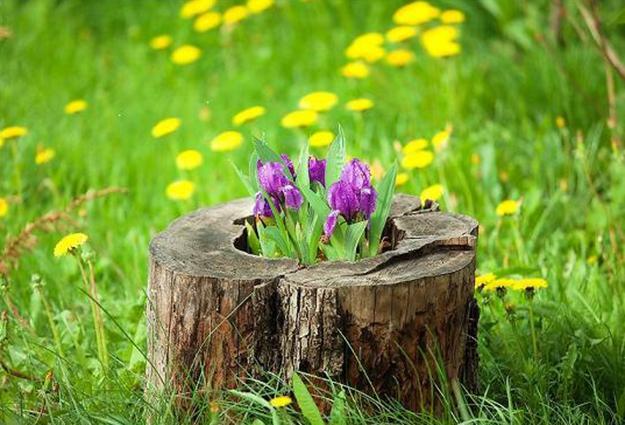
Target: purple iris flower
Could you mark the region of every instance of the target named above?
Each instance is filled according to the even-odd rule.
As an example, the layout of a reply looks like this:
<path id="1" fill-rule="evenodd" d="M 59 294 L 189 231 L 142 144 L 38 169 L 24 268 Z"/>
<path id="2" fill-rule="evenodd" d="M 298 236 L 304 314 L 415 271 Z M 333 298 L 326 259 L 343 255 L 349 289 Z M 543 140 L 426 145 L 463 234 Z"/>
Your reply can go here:
<path id="1" fill-rule="evenodd" d="M 257 168 L 258 181 L 264 190 L 270 195 L 278 195 L 283 187 L 290 183 L 288 178 L 284 174 L 284 170 L 282 164 L 279 162 L 268 162 Z"/>
<path id="2" fill-rule="evenodd" d="M 354 218 L 359 211 L 360 207 L 360 202 L 358 194 L 351 185 L 341 180 L 340 180 L 331 185 L 328 191 L 328 201 L 332 210 L 336 210 L 348 220 Z"/>
<path id="3" fill-rule="evenodd" d="M 324 234 L 328 236 L 329 236 L 333 233 L 336 226 L 339 214 L 340 214 L 338 210 L 333 210 L 328 216 L 324 224 Z"/>
<path id="4" fill-rule="evenodd" d="M 336 226 L 339 215 L 343 216 L 348 223 L 364 219 L 368 220 L 375 210 L 377 202 L 377 193 L 371 185 L 371 176 L 369 168 L 366 164 L 357 159 L 353 159 L 344 166 L 339 180 L 331 185 L 328 191 L 328 202 L 332 210 L 324 225 L 324 232 L 326 236 L 330 237 Z"/>
<path id="5" fill-rule="evenodd" d="M 259 159 L 257 162 L 257 173 L 258 181 L 263 190 L 271 199 L 274 205 L 279 211 L 286 206 L 288 209 L 298 210 L 303 203 L 303 197 L 299 189 L 293 185 L 292 180 L 295 176 L 295 172 L 293 164 L 286 154 L 281 155 L 282 162 L 268 162 L 263 164 Z M 273 216 L 269 204 L 262 195 L 260 191 L 256 196 L 253 214 L 270 217 Z M 289 172 L 285 171 L 285 166 L 288 168 Z"/>
<path id="6" fill-rule="evenodd" d="M 365 218 L 369 219 L 369 218 L 375 210 L 377 201 L 377 193 L 373 187 L 364 187 L 360 192 L 360 211 L 364 214 Z"/>
<path id="7" fill-rule="evenodd" d="M 269 202 L 264 198 L 261 192 L 258 192 L 256 195 L 255 201 L 253 209 L 253 214 L 256 216 L 273 217 L 273 213 L 270 206 Z M 274 200 L 274 206 L 279 209 L 279 204 Z"/>
<path id="8" fill-rule="evenodd" d="M 345 165 L 341 173 L 340 180 L 349 184 L 356 190 L 360 190 L 365 187 L 371 187 L 371 182 L 370 184 L 371 176 L 368 165 L 357 159 L 353 159 Z"/>
<path id="9" fill-rule="evenodd" d="M 325 159 L 316 159 L 315 157 L 311 156 L 308 161 L 309 173 L 310 181 L 315 183 L 315 181 L 319 183 L 325 187 L 325 179 L 326 163 L 327 163 Z"/>
<path id="10" fill-rule="evenodd" d="M 303 202 L 303 197 L 299 189 L 289 183 L 288 185 L 283 186 L 282 191 L 287 208 L 293 209 L 294 210 L 298 210 L 301 206 Z"/>

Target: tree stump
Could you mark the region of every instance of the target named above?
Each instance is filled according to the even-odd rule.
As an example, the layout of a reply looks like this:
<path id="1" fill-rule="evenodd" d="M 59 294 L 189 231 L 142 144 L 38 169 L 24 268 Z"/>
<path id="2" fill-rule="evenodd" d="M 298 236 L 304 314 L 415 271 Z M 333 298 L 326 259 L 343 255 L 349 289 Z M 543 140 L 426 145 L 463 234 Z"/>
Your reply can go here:
<path id="1" fill-rule="evenodd" d="M 200 210 L 179 219 L 152 240 L 148 292 L 148 383 L 151 389 L 168 389 L 182 397 L 198 387 L 211 390 L 235 387 L 236 381 L 265 371 L 277 373 L 289 378 L 294 370 L 331 378 L 370 393 L 396 398 L 415 411 L 435 405 L 433 385 L 438 384 L 437 362 L 449 380 L 458 380 L 471 389 L 476 388 L 477 358 L 476 341 L 478 310 L 474 296 L 475 253 L 478 225 L 474 219 L 461 215 L 439 212 L 436 205 L 423 209 L 417 197 L 396 195 L 386 231 L 395 248 L 374 257 L 355 262 L 325 262 L 304 269 L 291 259 L 268 259 L 247 253 L 244 220 L 249 219 L 253 200 L 244 199 Z"/>

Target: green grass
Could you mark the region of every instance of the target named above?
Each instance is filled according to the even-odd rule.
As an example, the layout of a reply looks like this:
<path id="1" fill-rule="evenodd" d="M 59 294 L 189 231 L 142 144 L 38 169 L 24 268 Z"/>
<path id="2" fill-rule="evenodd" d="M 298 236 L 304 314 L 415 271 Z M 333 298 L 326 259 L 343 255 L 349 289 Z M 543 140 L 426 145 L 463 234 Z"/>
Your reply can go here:
<path id="1" fill-rule="evenodd" d="M 484 272 L 516 268 L 522 275 L 546 277 L 550 285 L 531 301 L 518 294 L 508 294 L 504 302 L 493 296 L 479 296 L 483 312 L 479 332 L 482 393 L 458 404 L 456 395 L 443 394 L 446 407 L 442 418 L 417 417 L 393 403 L 347 390 L 346 423 L 510 423 L 569 424 L 623 423 L 625 416 L 625 240 L 622 218 L 625 214 L 625 169 L 622 151 L 611 147 L 603 61 L 592 45 L 581 40 L 572 23 L 584 28 L 573 3 L 565 2 L 571 13 L 563 28 L 564 46 L 556 45 L 549 32 L 549 2 L 482 1 L 466 2 L 439 1 L 438 6 L 463 8 L 468 20 L 462 27 L 462 55 L 445 61 L 429 58 L 415 42 L 416 63 L 403 70 L 376 63 L 368 80 L 346 81 L 337 70 L 346 62 L 342 51 L 358 33 L 391 28 L 391 15 L 402 1 L 291 0 L 241 23 L 231 34 L 193 32 L 190 22 L 178 18 L 179 1 L 96 1 L 9 0 L 0 2 L 0 25 L 11 29 L 12 37 L 0 41 L 0 126 L 25 125 L 31 133 L 16 142 L 15 157 L 9 142 L 0 151 L 0 197 L 10 197 L 9 215 L 0 219 L 0 243 L 46 212 L 65 208 L 72 198 L 89 190 L 115 186 L 130 190 L 87 203 L 83 212 L 45 232 L 38 232 L 36 240 L 4 282 L 0 321 L 0 358 L 8 370 L 0 369 L 0 423 L 138 423 L 150 412 L 162 423 L 176 422 L 166 398 L 150 404 L 143 397 L 147 248 L 150 238 L 175 217 L 199 207 L 246 195 L 228 161 L 245 166 L 253 135 L 264 135 L 277 150 L 295 154 L 305 135 L 279 127 L 280 117 L 296 108 L 298 98 L 313 90 L 333 90 L 343 102 L 356 97 L 370 97 L 376 104 L 363 118 L 338 107 L 324 116 L 322 128 L 344 127 L 351 155 L 379 161 L 387 168 L 397 157 L 392 142 L 431 136 L 449 123 L 454 126 L 450 144 L 425 171 L 411 172 L 410 182 L 398 190 L 416 194 L 434 182 L 444 184 L 443 208 L 477 217 L 481 224 L 478 269 Z M 55 242 L 67 232 L 84 230 L 95 253 L 95 273 L 103 309 L 111 371 L 104 376 L 98 357 L 89 303 L 74 260 L 51 256 Z M 216 154 L 206 144 L 215 134 L 231 128 L 230 117 L 241 109 L 257 104 L 267 106 L 268 114 L 242 129 L 247 142 L 236 152 Z M 223 393 L 214 423 L 251 423 L 254 417 L 270 423 L 269 412 L 259 405 Z M 201 60 L 183 68 L 169 62 L 169 53 L 150 50 L 148 40 L 161 33 L 171 33 L 176 44 L 191 43 L 203 48 Z M 197 182 L 197 192 L 189 202 L 174 202 L 165 197 L 166 184 L 184 176 Z M 206 158 L 203 167 L 185 175 L 175 169 L 175 153 L 188 148 L 200 149 Z M 289 384 L 274 377 L 240 388 L 267 398 L 290 391 Z M 155 141 L 150 135 L 151 126 L 164 117 L 179 116 L 184 123 L 175 134 Z M 507 198 L 524 200 L 519 215 L 500 219 L 494 214 L 497 203 Z M 57 157 L 49 164 L 36 166 L 33 159 L 38 144 L 55 148 Z M 624 27 L 613 23 L 605 28 L 617 51 L 625 51 Z M 63 106 L 74 98 L 86 98 L 90 108 L 74 117 L 63 114 Z M 625 96 L 623 82 L 616 80 L 616 105 L 624 120 Z M 303 421 L 295 404 L 280 413 L 282 421 Z M 618 0 L 601 4 L 607 23 L 618 8 Z M 32 284 L 32 274 L 41 275 L 44 285 L 37 291 Z M 561 114 L 568 125 L 559 130 L 553 121 Z M 60 345 L 54 342 L 52 327 L 58 330 Z M 623 134 L 622 121 L 615 134 Z"/>

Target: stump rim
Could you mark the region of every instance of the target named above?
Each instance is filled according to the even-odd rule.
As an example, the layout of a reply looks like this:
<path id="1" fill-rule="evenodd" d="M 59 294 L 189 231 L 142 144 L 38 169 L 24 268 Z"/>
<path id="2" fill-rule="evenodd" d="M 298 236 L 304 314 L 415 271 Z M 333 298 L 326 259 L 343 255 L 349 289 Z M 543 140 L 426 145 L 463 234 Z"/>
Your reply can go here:
<path id="1" fill-rule="evenodd" d="M 244 220 L 250 217 L 253 199 L 246 197 L 206 207 L 201 207 L 170 222 L 167 227 L 152 238 L 149 245 L 150 259 L 166 270 L 175 273 L 179 273 L 194 277 L 213 278 L 226 278 L 244 281 L 278 280 L 295 276 L 301 271 L 331 272 L 334 268 L 345 271 L 351 269 L 353 276 L 368 274 L 362 268 L 384 269 L 386 262 L 402 255 L 408 255 L 415 250 L 417 238 L 401 239 L 396 247 L 375 256 L 353 261 L 325 261 L 309 266 L 300 265 L 298 261 L 287 257 L 277 258 L 267 258 L 244 251 L 235 246 L 235 241 L 245 232 Z M 173 233 L 189 219 L 204 216 L 228 207 L 233 207 L 242 214 L 233 217 L 229 216 L 225 222 L 221 249 L 213 251 L 223 256 L 227 256 L 233 264 L 243 258 L 253 266 L 264 266 L 270 273 L 255 272 L 241 275 L 242 268 L 236 268 L 234 273 L 221 272 L 217 270 L 208 270 L 197 273 L 196 269 L 187 267 L 179 261 L 173 261 L 158 250 L 167 244 L 169 235 Z M 472 255 L 456 267 L 443 273 L 434 268 L 427 274 L 414 279 L 418 280 L 452 273 L 459 270 L 475 257 L 475 242 L 478 222 L 472 217 L 456 213 L 438 211 L 437 203 L 430 210 L 418 210 L 421 200 L 415 196 L 403 194 L 395 194 L 394 203 L 412 203 L 406 211 L 389 217 L 388 221 L 394 224 L 399 219 L 411 216 L 435 214 L 464 223 L 472 230 L 463 236 L 468 236 L 466 251 L 473 251 Z M 387 284 L 406 284 L 406 280 L 395 282 L 390 282 Z M 318 287 L 338 287 L 320 285 Z M 208 251 L 200 254 L 209 255 Z M 290 280 L 292 284 L 298 284 Z"/>

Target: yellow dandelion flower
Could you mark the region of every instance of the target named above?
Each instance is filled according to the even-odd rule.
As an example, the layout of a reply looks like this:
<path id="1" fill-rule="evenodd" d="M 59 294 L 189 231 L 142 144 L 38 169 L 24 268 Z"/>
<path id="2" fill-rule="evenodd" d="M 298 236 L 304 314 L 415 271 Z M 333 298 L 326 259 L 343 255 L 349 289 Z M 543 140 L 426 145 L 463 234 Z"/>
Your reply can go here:
<path id="1" fill-rule="evenodd" d="M 505 200 L 498 204 L 496 208 L 496 212 L 497 216 L 501 216 L 512 215 L 516 214 L 518 210 L 520 205 L 520 201 L 510 200 Z"/>
<path id="2" fill-rule="evenodd" d="M 0 197 L 0 218 L 7 216 L 9 208 L 9 204 L 6 198 L 2 197 Z"/>
<path id="3" fill-rule="evenodd" d="M 270 400 L 269 402 L 273 407 L 278 408 L 284 407 L 287 406 L 292 403 L 292 399 L 288 396 L 279 396 Z"/>
<path id="4" fill-rule="evenodd" d="M 83 233 L 72 233 L 67 235 L 57 242 L 57 244 L 55 245 L 53 253 L 55 257 L 60 257 L 72 252 L 77 248 L 82 245 L 88 240 L 88 236 Z"/>
<path id="5" fill-rule="evenodd" d="M 348 101 L 345 105 L 346 109 L 357 112 L 362 112 L 370 109 L 374 107 L 374 103 L 372 100 L 365 98 L 359 98 Z"/>
<path id="6" fill-rule="evenodd" d="M 211 401 L 209 404 L 210 412 L 214 414 L 218 413 L 220 409 L 219 403 L 216 401 Z"/>
<path id="7" fill-rule="evenodd" d="M 381 33 L 371 32 L 359 36 L 353 40 L 346 50 L 345 53 L 348 58 L 355 59 L 364 59 L 368 62 L 375 62 L 384 56 L 384 50 L 382 46 L 384 41 L 384 37 Z"/>
<path id="8" fill-rule="evenodd" d="M 234 126 L 239 126 L 243 124 L 254 120 L 258 118 L 266 113 L 266 109 L 261 106 L 252 106 L 254 107 L 247 108 L 243 110 L 238 113 L 232 118 L 232 122 Z"/>
<path id="9" fill-rule="evenodd" d="M 222 15 L 218 12 L 213 11 L 209 11 L 197 17 L 193 25 L 195 31 L 200 32 L 204 32 L 208 31 L 217 27 L 221 24 L 222 19 Z"/>
<path id="10" fill-rule="evenodd" d="M 530 288 L 535 289 L 548 288 L 548 283 L 545 279 L 541 278 L 524 278 L 516 281 L 510 286 L 513 290 L 525 290 Z"/>
<path id="11" fill-rule="evenodd" d="M 461 51 L 461 46 L 456 42 L 451 42 L 443 41 L 441 43 L 436 42 L 432 44 L 428 43 L 425 43 L 426 50 L 430 56 L 435 57 L 448 57 L 458 55 Z"/>
<path id="12" fill-rule="evenodd" d="M 479 154 L 475 153 L 474 152 L 471 156 L 471 163 L 475 165 L 479 165 L 481 162 L 481 158 Z"/>
<path id="13" fill-rule="evenodd" d="M 405 5 L 396 10 L 393 16 L 393 21 L 399 25 L 419 25 L 430 21 L 440 15 L 440 10 L 425 1 L 416 1 Z"/>
<path id="14" fill-rule="evenodd" d="M 365 63 L 358 61 L 354 62 L 350 62 L 341 68 L 341 73 L 344 77 L 356 79 L 363 79 L 369 76 L 370 71 L 368 66 Z"/>
<path id="15" fill-rule="evenodd" d="M 254 14 L 260 13 L 264 11 L 274 5 L 275 1 L 273 0 L 247 0 L 247 7 L 251 13 L 256 13 Z"/>
<path id="16" fill-rule="evenodd" d="M 78 100 L 74 100 L 70 102 L 65 106 L 64 110 L 66 114 L 75 114 L 83 111 L 87 109 L 88 103 L 84 100 L 80 99 Z"/>
<path id="17" fill-rule="evenodd" d="M 395 184 L 397 186 L 401 186 L 405 184 L 409 181 L 409 174 L 404 172 L 400 173 L 398 173 L 396 177 Z"/>
<path id="18" fill-rule="evenodd" d="M 331 144 L 335 137 L 334 133 L 330 131 L 318 131 L 309 136 L 308 142 L 311 147 L 323 147 L 327 146 Z"/>
<path id="19" fill-rule="evenodd" d="M 381 59 L 385 56 L 386 52 L 384 48 L 379 46 L 375 46 L 368 49 L 364 52 L 363 53 L 361 57 L 363 59 L 368 63 L 372 63 L 376 62 Z"/>
<path id="20" fill-rule="evenodd" d="M 41 165 L 50 162 L 55 156 L 55 150 L 51 148 L 38 148 L 35 157 L 35 162 L 37 165 Z"/>
<path id="21" fill-rule="evenodd" d="M 561 116 L 557 116 L 555 120 L 556 125 L 559 129 L 563 129 L 566 125 L 566 120 Z"/>
<path id="22" fill-rule="evenodd" d="M 311 110 L 298 110 L 289 113 L 283 117 L 281 121 L 281 125 L 286 128 L 290 128 L 305 127 L 312 125 L 316 123 L 318 119 L 318 112 Z"/>
<path id="23" fill-rule="evenodd" d="M 440 184 L 435 184 L 423 189 L 420 195 L 421 200 L 423 203 L 428 200 L 436 201 L 440 199 L 444 191 L 444 187 Z"/>
<path id="24" fill-rule="evenodd" d="M 430 165 L 433 161 L 434 155 L 431 151 L 427 150 L 421 150 L 419 151 L 413 152 L 405 156 L 404 157 L 401 162 L 401 166 L 406 169 L 424 168 Z"/>
<path id="25" fill-rule="evenodd" d="M 299 108 L 304 109 L 311 110 L 319 112 L 327 111 L 334 107 L 338 101 L 338 96 L 332 92 L 322 91 L 316 91 L 318 92 L 313 92 L 306 95 L 299 100 Z"/>
<path id="26" fill-rule="evenodd" d="M 24 127 L 18 126 L 10 126 L 12 127 L 7 127 L 1 130 L 0 133 L 0 138 L 6 140 L 12 139 L 15 138 L 19 138 L 27 134 L 28 133 L 28 129 Z"/>
<path id="27" fill-rule="evenodd" d="M 418 139 L 411 140 L 404 145 L 401 149 L 403 154 L 405 155 L 425 149 L 428 145 L 429 143 L 427 139 L 422 138 L 418 138 Z"/>
<path id="28" fill-rule="evenodd" d="M 233 25 L 243 20 L 248 17 L 249 11 L 246 6 L 238 5 L 237 6 L 233 6 L 229 8 L 224 12 L 223 17 L 223 22 L 227 25 Z"/>
<path id="29" fill-rule="evenodd" d="M 182 45 L 174 50 L 171 55 L 171 59 L 173 63 L 180 65 L 186 65 L 194 62 L 198 60 L 201 55 L 201 50 L 197 47 L 190 45 Z"/>
<path id="30" fill-rule="evenodd" d="M 447 146 L 451 133 L 449 130 L 442 130 L 434 135 L 431 141 L 432 145 L 437 153 L 438 152 L 439 152 Z"/>
<path id="31" fill-rule="evenodd" d="M 212 8 L 215 4 L 217 0 L 189 0 L 183 4 L 180 10 L 180 16 L 183 18 L 188 19 L 206 12 Z"/>
<path id="32" fill-rule="evenodd" d="M 493 273 L 488 273 L 478 276 L 476 276 L 475 281 L 475 285 L 479 287 L 479 286 L 488 284 L 492 282 L 496 279 L 496 275 Z"/>
<path id="33" fill-rule="evenodd" d="M 177 167 L 181 170 L 192 170 L 197 168 L 202 165 L 203 161 L 203 157 L 201 153 L 197 150 L 189 149 L 191 150 L 186 150 L 179 153 L 176 158 L 176 163 Z"/>
<path id="34" fill-rule="evenodd" d="M 403 67 L 415 60 L 415 56 L 413 52 L 409 50 L 405 49 L 398 49 L 388 53 L 385 58 L 386 62 L 391 65 L 395 67 Z"/>
<path id="35" fill-rule="evenodd" d="M 452 41 L 456 40 L 459 36 L 459 32 L 458 28 L 453 26 L 447 25 L 440 25 L 423 32 L 422 37 L 424 39 L 444 40 L 448 41 Z"/>
<path id="36" fill-rule="evenodd" d="M 429 55 L 435 57 L 444 57 L 456 55 L 460 53 L 461 49 L 460 45 L 456 41 L 459 33 L 457 28 L 447 25 L 442 25 L 423 32 L 420 39 L 422 44 Z"/>
<path id="37" fill-rule="evenodd" d="M 381 33 L 375 32 L 370 32 L 359 35 L 352 42 L 352 44 L 373 45 L 382 45 L 384 42 L 384 37 Z"/>
<path id="38" fill-rule="evenodd" d="M 150 43 L 150 47 L 155 50 L 160 50 L 164 49 L 168 47 L 172 44 L 173 40 L 171 36 L 166 34 L 164 34 L 155 37 L 151 39 Z"/>
<path id="39" fill-rule="evenodd" d="M 451 10 L 446 10 L 441 13 L 440 18 L 441 22 L 445 24 L 457 24 L 461 23 L 465 21 L 465 17 L 464 13 L 458 10 L 450 9 Z"/>
<path id="40" fill-rule="evenodd" d="M 219 134 L 212 139 L 210 143 L 210 147 L 212 151 L 217 152 L 225 152 L 232 151 L 238 148 L 243 142 L 243 135 L 236 131 L 226 131 Z"/>
<path id="41" fill-rule="evenodd" d="M 417 28 L 410 26 L 398 26 L 393 28 L 392 28 L 386 32 L 386 38 L 389 42 L 396 43 L 402 42 L 414 37 L 417 35 Z"/>
<path id="42" fill-rule="evenodd" d="M 160 138 L 170 134 L 174 132 L 179 128 L 181 124 L 181 120 L 179 118 L 175 118 L 171 117 L 172 118 L 167 118 L 160 121 L 152 128 L 151 133 L 154 138 Z"/>
<path id="43" fill-rule="evenodd" d="M 191 198 L 194 193 L 195 189 L 195 184 L 188 180 L 179 180 L 169 184 L 166 189 L 166 195 L 169 199 L 176 200 L 187 200 Z"/>
<path id="44" fill-rule="evenodd" d="M 496 290 L 499 288 L 511 288 L 515 285 L 516 281 L 515 279 L 503 278 L 499 278 L 501 279 L 496 279 L 484 284 L 483 290 L 487 292 L 491 292 Z"/>

